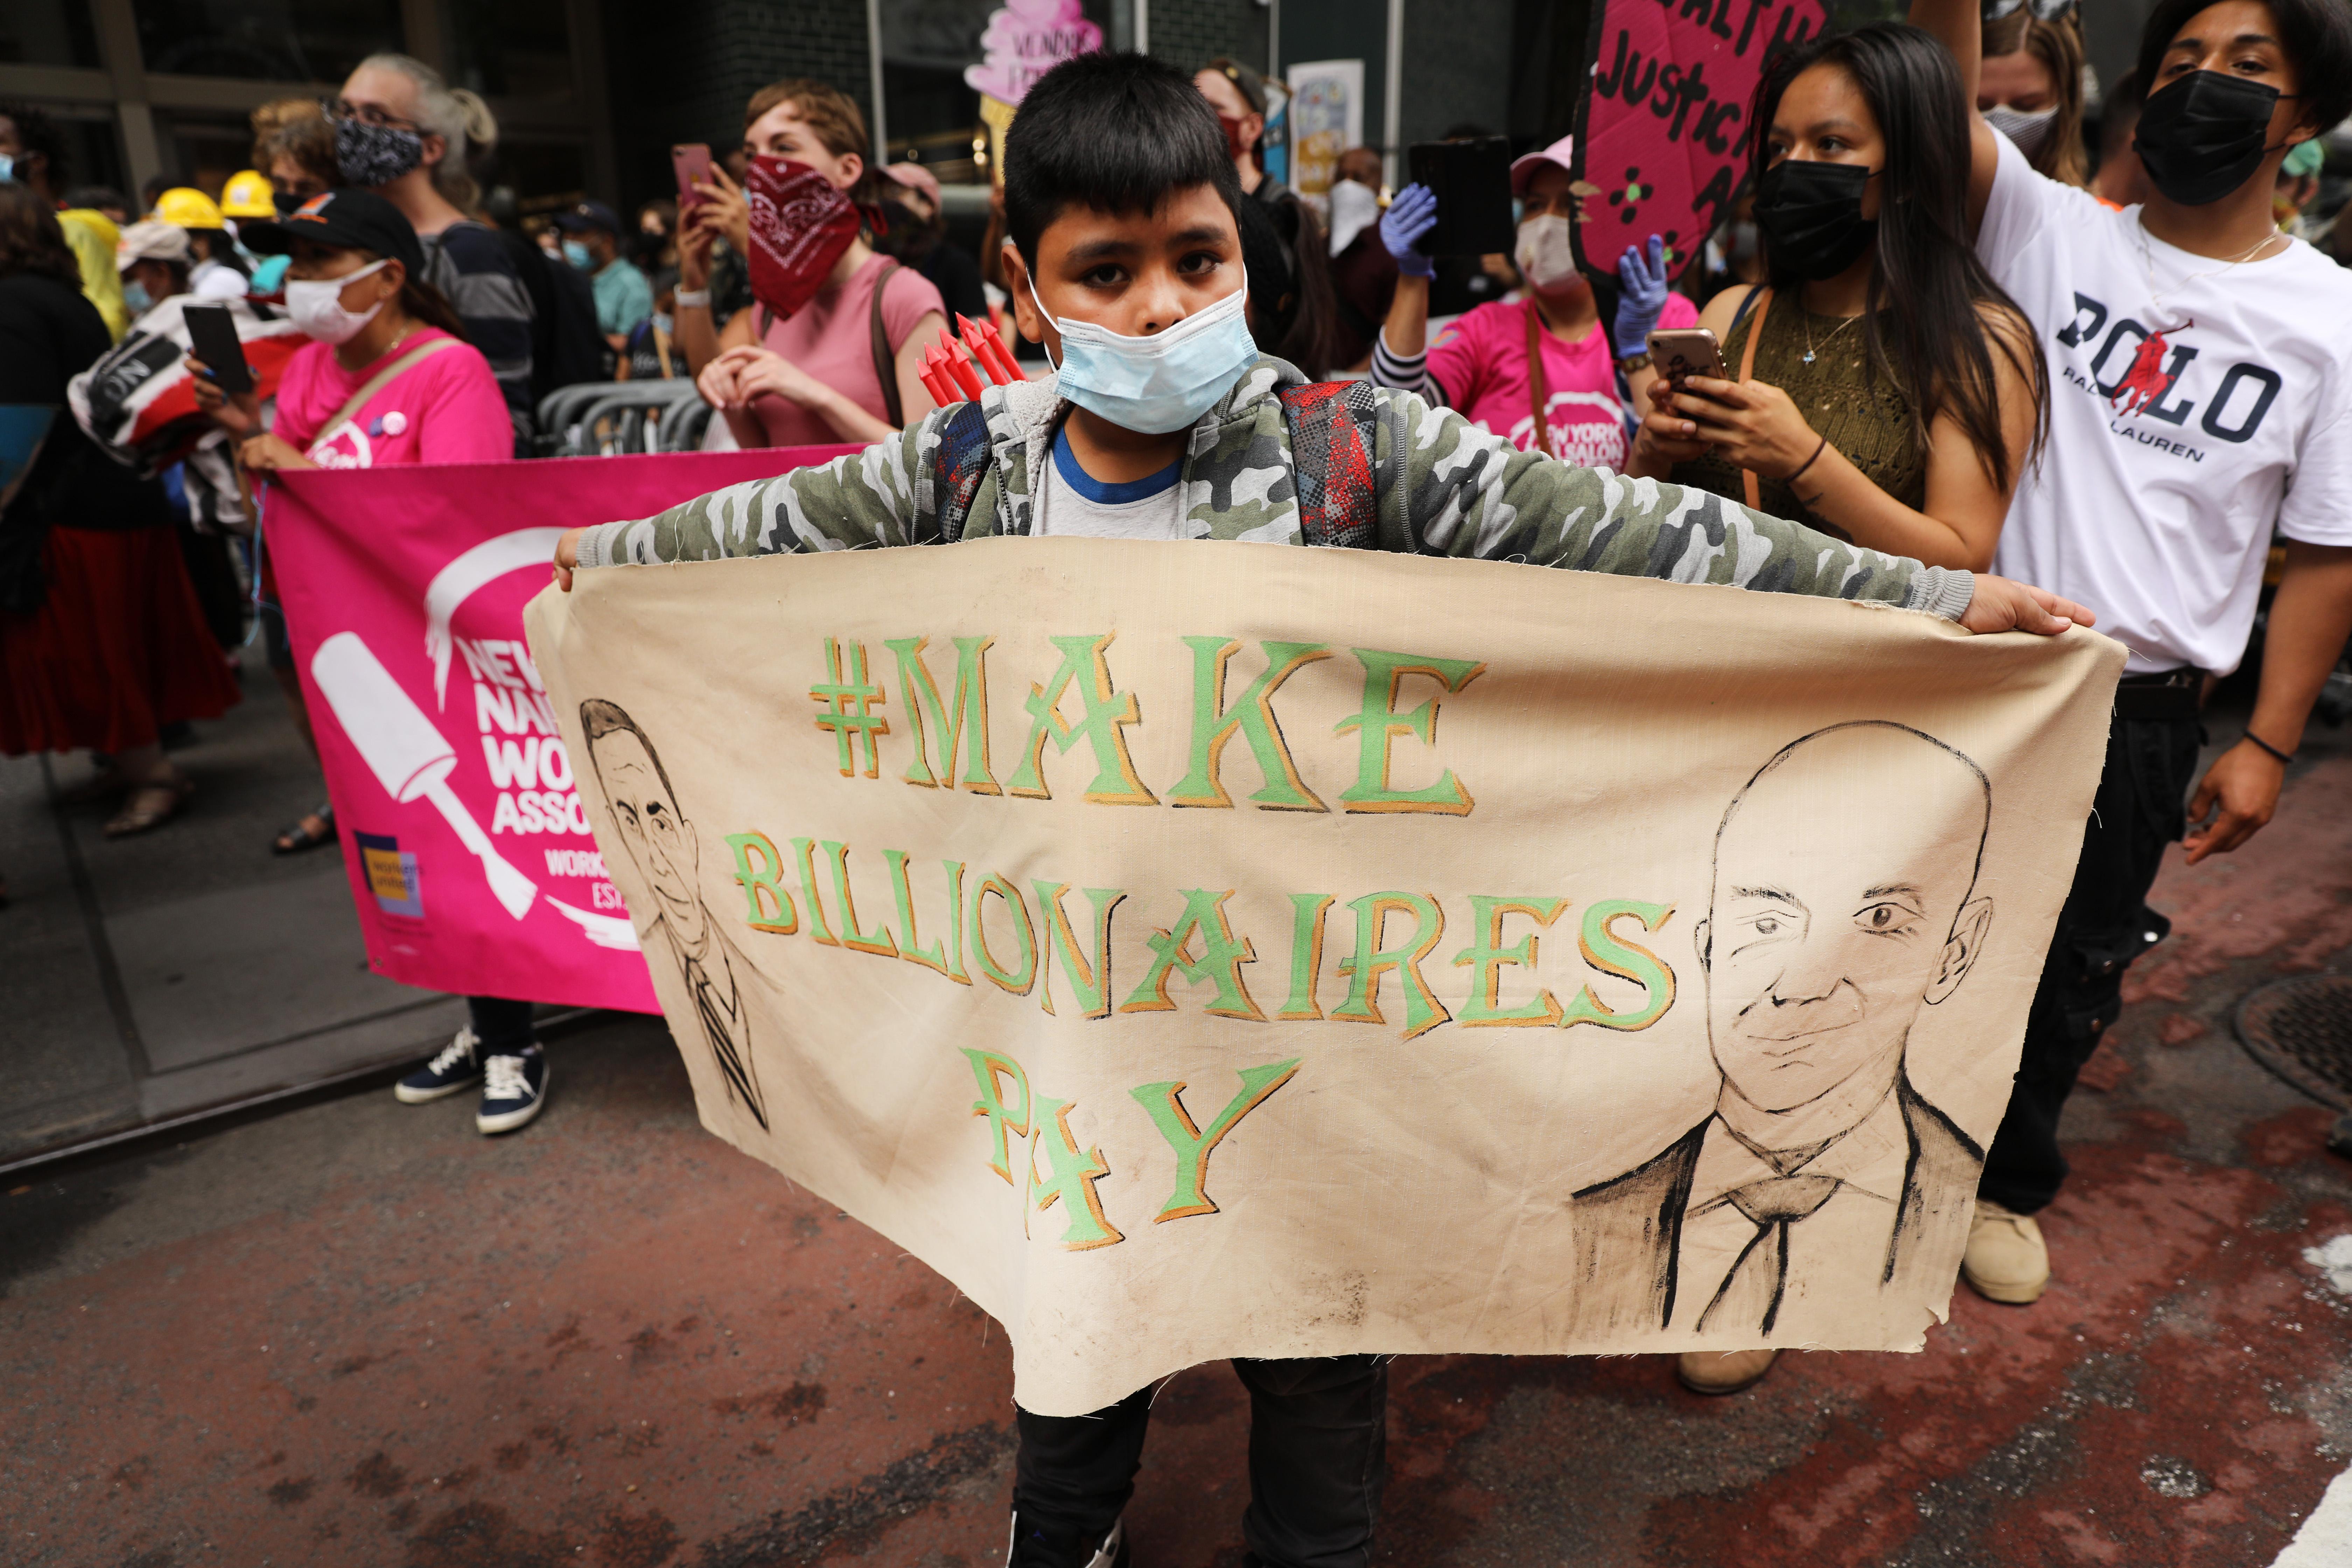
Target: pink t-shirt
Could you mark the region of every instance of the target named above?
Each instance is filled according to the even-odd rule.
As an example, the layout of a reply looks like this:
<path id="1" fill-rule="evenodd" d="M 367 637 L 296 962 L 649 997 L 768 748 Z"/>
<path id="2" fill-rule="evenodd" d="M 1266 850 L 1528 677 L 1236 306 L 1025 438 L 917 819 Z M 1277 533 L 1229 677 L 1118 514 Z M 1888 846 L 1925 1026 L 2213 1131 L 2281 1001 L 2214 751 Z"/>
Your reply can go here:
<path id="1" fill-rule="evenodd" d="M 821 289 L 796 314 L 769 325 L 762 344 L 819 381 L 845 395 L 877 419 L 887 419 L 884 391 L 876 373 L 871 337 L 871 310 L 876 282 L 888 258 L 877 254 L 843 284 Z M 882 294 L 882 320 L 892 355 L 902 348 L 925 313 L 945 313 L 939 289 L 919 273 L 902 266 L 891 274 Z M 767 445 L 775 447 L 835 444 L 842 438 L 823 417 L 781 397 L 767 395 L 755 400 L 751 407 L 766 430 Z M 753 306 L 755 326 L 763 308 Z"/>
<path id="2" fill-rule="evenodd" d="M 448 333 L 428 327 L 413 333 L 378 361 L 356 372 L 343 370 L 328 343 L 310 342 L 292 355 L 282 376 L 273 430 L 322 468 L 344 468 L 416 464 L 451 464 L 509 459 L 513 457 L 512 426 L 503 395 L 482 353 L 461 341 L 427 357 L 390 382 L 351 417 L 324 431 L 319 428 L 385 365 Z"/>
<path id="3" fill-rule="evenodd" d="M 1532 300 L 1483 303 L 1455 321 L 1428 353 L 1427 367 L 1445 390 L 1453 407 L 1489 433 L 1503 435 L 1524 450 L 1535 447 L 1527 362 L 1527 321 Z M 1591 332 L 1573 344 L 1540 331 L 1548 395 L 1547 421 L 1553 455 L 1571 464 L 1622 470 L 1628 456 L 1625 408 L 1617 395 L 1614 359 L 1605 323 L 1597 323 Z M 1663 329 L 1690 328 L 1699 320 L 1696 306 L 1683 294 L 1669 292 L 1657 326 Z"/>

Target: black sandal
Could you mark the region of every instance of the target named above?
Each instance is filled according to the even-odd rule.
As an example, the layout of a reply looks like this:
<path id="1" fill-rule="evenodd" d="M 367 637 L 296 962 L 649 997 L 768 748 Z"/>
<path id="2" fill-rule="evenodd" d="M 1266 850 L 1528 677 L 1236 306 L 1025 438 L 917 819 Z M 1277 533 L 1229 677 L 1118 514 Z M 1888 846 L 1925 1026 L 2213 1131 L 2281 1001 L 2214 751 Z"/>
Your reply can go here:
<path id="1" fill-rule="evenodd" d="M 335 841 L 339 835 L 331 805 L 321 807 L 278 835 L 271 845 L 273 855 L 289 856 L 308 851 Z M 314 831 L 312 825 L 319 825 Z"/>

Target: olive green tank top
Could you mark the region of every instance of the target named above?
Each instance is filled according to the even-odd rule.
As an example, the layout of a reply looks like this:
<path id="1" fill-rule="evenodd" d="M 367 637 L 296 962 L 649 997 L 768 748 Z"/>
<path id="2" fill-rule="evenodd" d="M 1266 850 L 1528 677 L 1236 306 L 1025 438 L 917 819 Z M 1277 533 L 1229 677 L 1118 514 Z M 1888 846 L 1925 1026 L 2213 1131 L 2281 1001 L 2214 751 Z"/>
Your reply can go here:
<path id="1" fill-rule="evenodd" d="M 1905 388 L 1883 374 L 1872 380 L 1864 379 L 1863 325 L 1859 319 L 1816 315 L 1804 310 L 1790 292 L 1776 292 L 1770 301 L 1751 377 L 1787 392 L 1809 425 L 1884 491 L 1915 510 L 1925 504 L 1927 452 L 1913 430 L 1911 402 Z M 1712 452 L 1699 459 L 1675 466 L 1671 480 L 1744 502 L 1743 470 Z M 1759 510 L 1799 521 L 1842 538 L 1844 532 L 1804 510 L 1784 480 L 1759 476 Z M 1735 377 L 1757 317 L 1752 306 L 1727 335 L 1722 356 Z M 1814 360 L 1805 363 L 1809 334 Z"/>

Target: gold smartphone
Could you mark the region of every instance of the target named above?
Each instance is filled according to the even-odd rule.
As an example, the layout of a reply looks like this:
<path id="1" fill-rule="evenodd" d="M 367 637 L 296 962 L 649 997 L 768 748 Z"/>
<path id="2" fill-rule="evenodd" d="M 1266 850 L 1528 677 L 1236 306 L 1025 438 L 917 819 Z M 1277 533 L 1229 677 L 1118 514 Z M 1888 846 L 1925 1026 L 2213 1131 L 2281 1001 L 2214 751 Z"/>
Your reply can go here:
<path id="1" fill-rule="evenodd" d="M 1680 381 L 1694 375 L 1729 380 L 1716 334 L 1708 329 L 1653 330 L 1646 338 L 1655 374 L 1671 381 Z"/>

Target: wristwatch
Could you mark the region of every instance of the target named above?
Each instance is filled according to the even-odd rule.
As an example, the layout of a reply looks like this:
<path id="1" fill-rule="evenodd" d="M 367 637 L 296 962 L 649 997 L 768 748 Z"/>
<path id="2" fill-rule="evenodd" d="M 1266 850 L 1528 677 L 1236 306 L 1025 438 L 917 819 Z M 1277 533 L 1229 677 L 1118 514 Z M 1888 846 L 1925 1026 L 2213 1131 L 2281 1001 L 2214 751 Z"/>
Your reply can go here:
<path id="1" fill-rule="evenodd" d="M 1653 366 L 1653 356 L 1649 352 L 1644 350 L 1620 356 L 1614 361 L 1619 371 L 1629 374 Z"/>

